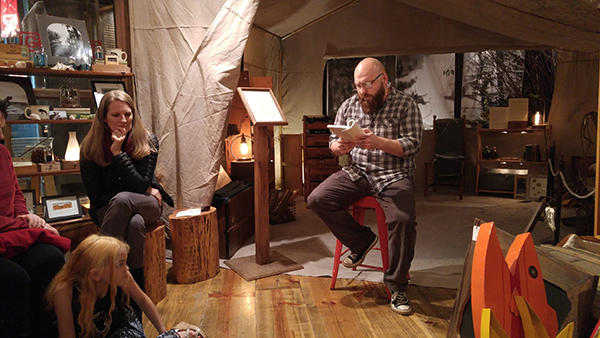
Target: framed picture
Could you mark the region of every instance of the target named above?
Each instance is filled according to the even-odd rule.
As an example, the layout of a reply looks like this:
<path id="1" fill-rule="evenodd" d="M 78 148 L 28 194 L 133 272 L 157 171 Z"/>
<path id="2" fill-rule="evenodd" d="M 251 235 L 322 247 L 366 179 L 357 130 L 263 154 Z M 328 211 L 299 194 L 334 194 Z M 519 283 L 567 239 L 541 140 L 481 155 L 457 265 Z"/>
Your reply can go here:
<path id="1" fill-rule="evenodd" d="M 21 190 L 25 198 L 27 209 L 30 213 L 34 213 L 35 211 L 36 197 L 36 191 L 32 189 L 29 189 L 25 190 Z"/>
<path id="2" fill-rule="evenodd" d="M 275 125 L 288 125 L 287 121 L 273 93 L 270 88 L 238 87 L 237 91 L 245 107 L 248 112 L 253 125 L 264 125 L 268 126 Z"/>
<path id="3" fill-rule="evenodd" d="M 97 107 L 98 107 L 103 96 L 106 93 L 113 90 L 117 90 L 126 91 L 124 82 L 114 81 L 91 81 L 92 92 L 94 93 L 94 97 Z"/>
<path id="4" fill-rule="evenodd" d="M 84 19 L 80 20 L 44 15 L 35 14 L 41 39 L 44 50 L 47 55 L 47 64 L 52 66 L 59 62 L 66 64 L 70 63 L 70 58 L 77 64 L 85 64 L 90 65 L 92 60 L 92 52 L 89 43 L 89 39 Z"/>
<path id="5" fill-rule="evenodd" d="M 44 210 L 44 215 L 46 222 L 50 222 L 63 220 L 82 217 L 82 208 L 80 202 L 79 197 L 75 195 L 61 195 L 57 196 L 46 196 L 42 197 L 42 203 Z"/>

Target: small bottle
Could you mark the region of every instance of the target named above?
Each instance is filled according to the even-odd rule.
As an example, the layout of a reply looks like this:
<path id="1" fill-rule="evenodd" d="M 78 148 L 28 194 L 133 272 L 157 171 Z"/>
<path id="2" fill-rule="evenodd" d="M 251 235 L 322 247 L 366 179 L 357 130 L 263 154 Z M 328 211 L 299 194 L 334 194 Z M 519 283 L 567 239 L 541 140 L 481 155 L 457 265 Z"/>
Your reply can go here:
<path id="1" fill-rule="evenodd" d="M 483 159 L 490 159 L 490 150 L 488 146 L 486 145 L 482 151 L 482 153 L 481 155 Z"/>
<path id="2" fill-rule="evenodd" d="M 493 147 L 493 148 L 489 155 L 490 157 L 490 159 L 497 159 L 499 156 L 498 152 L 496 148 L 497 147 Z"/>

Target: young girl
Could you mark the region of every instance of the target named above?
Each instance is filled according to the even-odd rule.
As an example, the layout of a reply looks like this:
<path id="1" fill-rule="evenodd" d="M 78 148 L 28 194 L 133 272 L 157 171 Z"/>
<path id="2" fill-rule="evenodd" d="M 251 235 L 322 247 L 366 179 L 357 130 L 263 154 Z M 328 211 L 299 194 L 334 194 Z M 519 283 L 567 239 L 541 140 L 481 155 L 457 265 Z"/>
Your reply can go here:
<path id="1" fill-rule="evenodd" d="M 142 324 L 129 305 L 130 297 L 136 302 L 158 331 L 160 338 L 201 337 L 200 330 L 180 330 L 172 329 L 167 331 L 159 316 L 157 309 L 149 298 L 134 281 L 126 263 L 129 247 L 126 243 L 110 236 L 92 235 L 83 240 L 71 254 L 67 262 L 51 283 L 47 293 L 48 304 L 54 308 L 58 321 L 60 338 L 116 337 L 145 337 Z"/>

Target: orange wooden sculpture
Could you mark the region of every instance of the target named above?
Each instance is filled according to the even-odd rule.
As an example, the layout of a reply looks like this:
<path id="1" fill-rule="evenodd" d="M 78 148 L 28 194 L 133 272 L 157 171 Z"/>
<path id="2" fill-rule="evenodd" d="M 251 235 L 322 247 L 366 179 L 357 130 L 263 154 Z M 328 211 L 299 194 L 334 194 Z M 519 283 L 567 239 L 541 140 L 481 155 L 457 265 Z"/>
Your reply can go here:
<path id="1" fill-rule="evenodd" d="M 530 233 L 521 234 L 516 237 L 507 254 L 505 259 L 501 249 L 493 223 L 485 223 L 480 226 L 474 251 L 471 281 L 471 301 L 475 336 L 480 338 L 481 331 L 481 310 L 487 308 L 491 309 L 506 332 L 513 338 L 524 337 L 523 327 L 514 296 L 521 296 L 526 299 L 537 315 L 550 337 L 556 337 L 558 326 L 556 313 L 547 303 L 545 288 L 537 255 Z"/>

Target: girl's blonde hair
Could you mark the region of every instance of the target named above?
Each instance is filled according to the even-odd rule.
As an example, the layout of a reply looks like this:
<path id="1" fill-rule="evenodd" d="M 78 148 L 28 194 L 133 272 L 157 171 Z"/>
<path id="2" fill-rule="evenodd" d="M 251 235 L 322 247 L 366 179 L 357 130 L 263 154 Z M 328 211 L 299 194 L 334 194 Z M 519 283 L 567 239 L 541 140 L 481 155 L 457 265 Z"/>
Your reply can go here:
<path id="1" fill-rule="evenodd" d="M 110 161 L 105 158 L 103 147 L 105 134 L 111 132 L 105 121 L 109 105 L 115 101 L 120 101 L 129 105 L 133 114 L 132 129 L 130 133 L 134 147 L 134 151 L 132 155 L 132 159 L 139 160 L 150 154 L 151 151 L 156 151 L 155 147 L 150 144 L 150 133 L 145 129 L 136 109 L 132 98 L 126 92 L 118 90 L 113 90 L 104 94 L 97 110 L 90 130 L 82 142 L 81 147 L 81 153 L 82 157 L 89 161 L 93 161 L 100 166 L 104 167 L 109 165 Z"/>
<path id="2" fill-rule="evenodd" d="M 49 307 L 54 309 L 54 297 L 58 291 L 70 285 L 79 290 L 79 302 L 81 306 L 81 310 L 77 319 L 77 322 L 81 328 L 81 337 L 92 337 L 94 324 L 93 322 L 94 306 L 97 299 L 96 288 L 96 283 L 91 277 L 90 273 L 93 268 L 103 273 L 108 267 L 111 281 L 109 288 L 111 303 L 109 310 L 109 316 L 115 308 L 115 300 L 117 292 L 117 286 L 114 278 L 117 254 L 123 250 L 129 251 L 129 245 L 120 240 L 110 236 L 94 235 L 90 235 L 80 243 L 78 247 L 71 253 L 67 262 L 51 282 L 46 295 Z M 123 301 L 129 307 L 129 297 L 127 292 L 123 292 Z"/>

